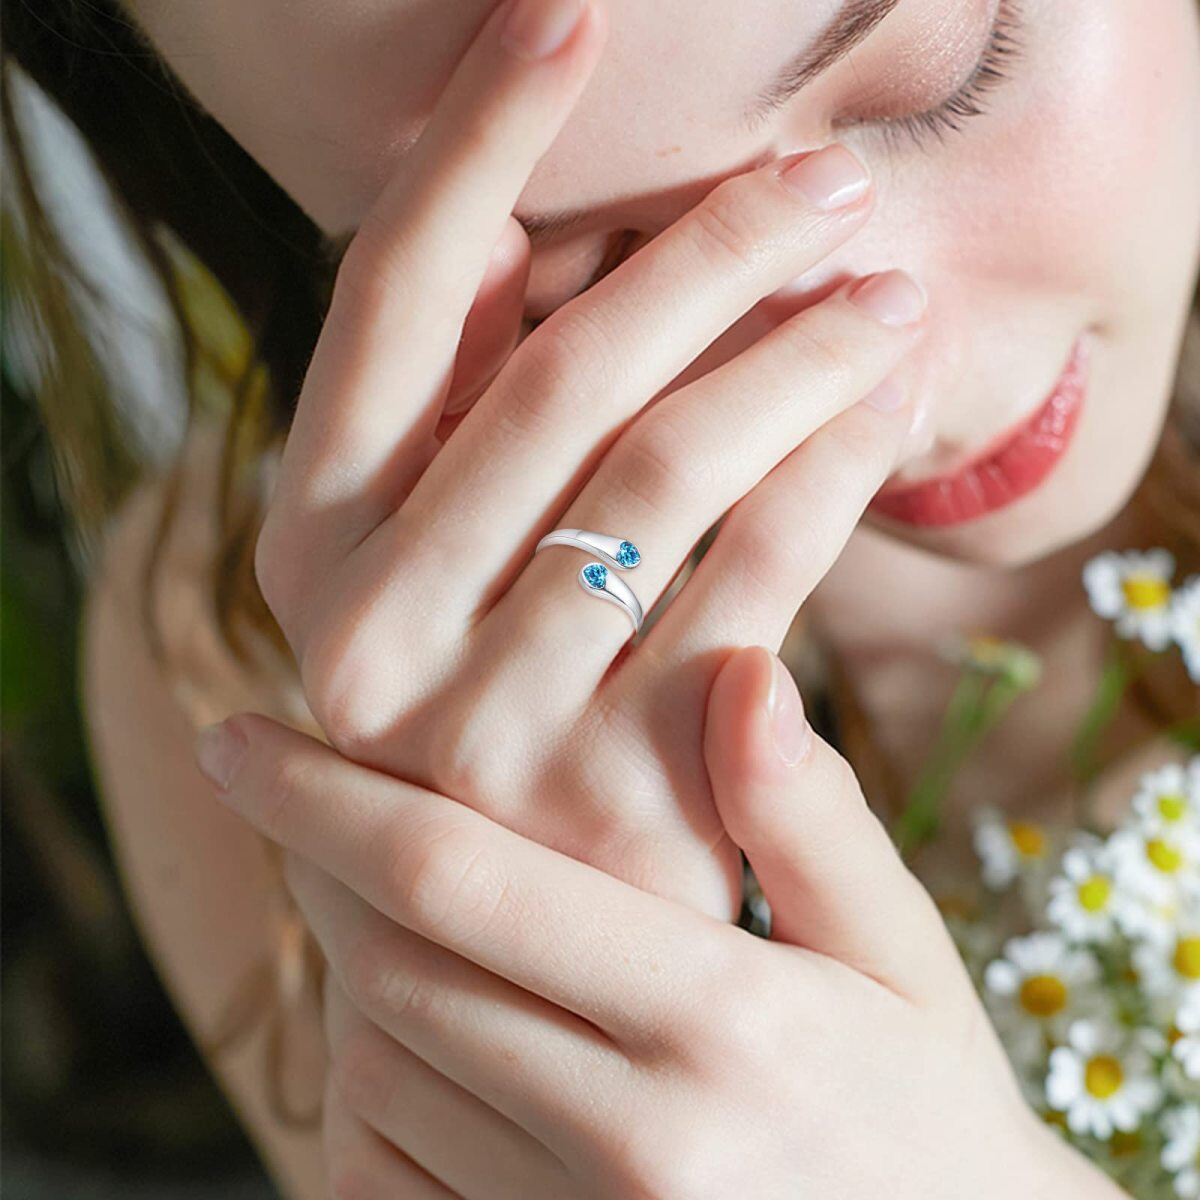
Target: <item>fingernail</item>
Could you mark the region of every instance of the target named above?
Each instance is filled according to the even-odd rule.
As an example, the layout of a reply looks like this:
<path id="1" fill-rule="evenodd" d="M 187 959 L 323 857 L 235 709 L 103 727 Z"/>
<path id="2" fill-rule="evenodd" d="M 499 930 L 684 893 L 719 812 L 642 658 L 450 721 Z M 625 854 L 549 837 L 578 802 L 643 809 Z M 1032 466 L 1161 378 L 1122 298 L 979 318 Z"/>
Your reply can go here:
<path id="1" fill-rule="evenodd" d="M 862 278 L 849 293 L 850 302 L 882 323 L 891 326 L 903 326 L 916 322 L 926 310 L 925 292 L 908 273 L 901 270 L 891 270 Z"/>
<path id="2" fill-rule="evenodd" d="M 237 726 L 224 721 L 203 728 L 197 736 L 194 751 L 197 764 L 204 775 L 221 791 L 228 790 L 234 772 L 248 745 L 247 735 Z"/>
<path id="3" fill-rule="evenodd" d="M 524 61 L 538 61 L 550 57 L 564 45 L 578 24 L 584 9 L 584 0 L 514 0 L 500 35 L 501 44 L 511 53 Z"/>
<path id="4" fill-rule="evenodd" d="M 867 190 L 869 179 L 866 169 L 848 149 L 839 144 L 833 144 L 804 157 L 784 170 L 780 178 L 789 189 L 820 209 L 831 210 L 849 205 L 861 197 Z"/>
<path id="5" fill-rule="evenodd" d="M 898 411 L 905 404 L 906 394 L 904 390 L 894 378 L 888 377 L 867 395 L 863 398 L 862 403 L 878 412 L 891 413 Z"/>
<path id="6" fill-rule="evenodd" d="M 799 763 L 808 751 L 812 735 L 797 686 L 790 672 L 776 656 L 772 656 L 772 678 L 767 703 L 768 714 L 773 737 L 778 754 L 785 764 L 790 766 Z"/>

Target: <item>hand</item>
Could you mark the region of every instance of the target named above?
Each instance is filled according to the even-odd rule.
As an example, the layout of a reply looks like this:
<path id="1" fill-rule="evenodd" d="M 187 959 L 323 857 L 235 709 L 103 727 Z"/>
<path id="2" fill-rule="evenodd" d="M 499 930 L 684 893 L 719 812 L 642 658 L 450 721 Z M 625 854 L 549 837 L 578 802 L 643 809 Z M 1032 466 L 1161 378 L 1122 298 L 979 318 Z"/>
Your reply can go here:
<path id="1" fill-rule="evenodd" d="M 773 655 L 755 648 L 728 658 L 714 685 L 705 748 L 720 817 L 754 867 L 775 915 L 772 942 L 638 889 L 526 839 L 456 802 L 346 762 L 319 744 L 256 715 L 234 717 L 205 749 L 230 806 L 291 852 L 290 883 L 331 965 L 327 1027 L 334 1057 L 325 1127 L 333 1196 L 458 1198 L 472 1200 L 738 1196 L 916 1200 L 1119 1195 L 1027 1109 L 932 901 L 901 863 L 844 761 L 806 727 L 795 686 Z"/>
<path id="2" fill-rule="evenodd" d="M 737 908 L 739 863 L 713 808 L 700 750 L 703 709 L 719 658 L 729 645 L 780 642 L 797 608 L 827 569 L 895 460 L 911 418 L 888 390 L 858 405 L 888 374 L 920 332 L 920 291 L 898 271 L 838 288 L 717 370 L 662 395 L 709 344 L 765 296 L 817 263 L 866 222 L 871 193 L 844 186 L 854 160 L 843 148 L 771 163 L 720 184 L 695 208 L 580 297 L 556 311 L 496 369 L 514 340 L 529 244 L 510 214 L 530 173 L 582 90 L 602 44 L 600 9 L 584 2 L 578 24 L 556 52 L 538 59 L 505 48 L 502 4 L 468 50 L 421 138 L 350 245 L 288 440 L 255 559 L 262 591 L 294 650 L 311 710 L 331 742 L 348 757 L 452 795 L 518 831 L 650 889 L 727 918 Z M 559 548 L 529 560 L 538 538 L 558 525 L 628 536 L 645 555 L 631 583 L 647 610 L 666 591 L 698 539 L 732 509 L 706 559 L 646 637 L 628 653 L 626 616 L 575 586 L 581 556 Z M 436 437 L 448 393 L 481 396 L 442 446 Z"/>

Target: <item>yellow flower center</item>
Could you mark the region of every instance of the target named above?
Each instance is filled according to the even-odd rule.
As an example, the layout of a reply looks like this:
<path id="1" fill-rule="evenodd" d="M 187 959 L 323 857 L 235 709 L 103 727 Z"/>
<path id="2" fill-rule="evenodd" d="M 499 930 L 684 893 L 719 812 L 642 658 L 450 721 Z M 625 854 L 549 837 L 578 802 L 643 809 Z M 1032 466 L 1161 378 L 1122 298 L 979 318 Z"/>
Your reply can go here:
<path id="1" fill-rule="evenodd" d="M 1167 604 L 1170 596 L 1170 588 L 1166 581 L 1159 577 L 1147 574 L 1131 574 L 1122 581 L 1121 587 L 1126 602 L 1131 609 L 1143 611 L 1161 608 Z"/>
<path id="2" fill-rule="evenodd" d="M 1089 1060 L 1085 1066 L 1084 1081 L 1085 1087 L 1089 1094 L 1098 1099 L 1108 1099 L 1121 1089 L 1124 1078 L 1123 1070 L 1120 1061 L 1111 1055 L 1099 1055 Z"/>
<path id="3" fill-rule="evenodd" d="M 1103 911 L 1108 905 L 1112 888 L 1111 881 L 1103 875 L 1093 875 L 1080 884 L 1077 889 L 1077 894 L 1080 905 L 1084 910 L 1094 913 Z"/>
<path id="4" fill-rule="evenodd" d="M 1046 842 L 1045 836 L 1040 827 L 1030 822 L 1014 821 L 1009 824 L 1008 828 L 1010 837 L 1015 847 L 1022 856 L 1028 858 L 1042 858 L 1045 852 Z"/>
<path id="5" fill-rule="evenodd" d="M 1068 998 L 1068 989 L 1058 977 L 1043 974 L 1029 977 L 1022 984 L 1019 995 L 1020 1004 L 1031 1015 L 1041 1018 L 1047 1018 L 1053 1016 L 1065 1008 Z"/>
<path id="6" fill-rule="evenodd" d="M 1165 874 L 1173 874 L 1178 871 L 1183 864 L 1183 855 L 1177 847 L 1163 839 L 1156 838 L 1147 842 L 1146 849 L 1146 856 L 1154 867 L 1159 871 Z"/>
<path id="7" fill-rule="evenodd" d="M 1157 797 L 1157 808 L 1160 815 L 1166 821 L 1175 822 L 1180 820 L 1185 816 L 1187 809 L 1187 803 L 1185 797 L 1179 794 L 1162 794 Z"/>
<path id="8" fill-rule="evenodd" d="M 1185 978 L 1193 980 L 1200 979 L 1200 935 L 1191 937 L 1181 938 L 1177 941 L 1173 959 L 1173 964 L 1177 973 Z"/>

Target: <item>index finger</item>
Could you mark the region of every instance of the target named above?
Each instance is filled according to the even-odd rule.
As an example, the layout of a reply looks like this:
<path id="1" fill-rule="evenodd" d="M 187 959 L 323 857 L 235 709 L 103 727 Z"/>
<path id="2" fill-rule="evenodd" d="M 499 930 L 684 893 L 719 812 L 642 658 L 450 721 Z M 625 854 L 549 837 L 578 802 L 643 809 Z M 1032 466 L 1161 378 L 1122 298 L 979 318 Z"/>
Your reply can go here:
<path id="1" fill-rule="evenodd" d="M 521 836 L 456 801 L 348 761 L 324 744 L 257 714 L 239 714 L 202 733 L 196 751 L 201 763 L 215 764 L 221 798 L 268 838 L 318 865 L 396 923 L 590 1022 L 623 1042 L 669 1028 L 680 995 L 697 995 L 712 979 L 723 977 L 730 927 L 672 901 L 650 895 L 599 870 Z M 631 1012 L 630 994 L 640 997 Z"/>
<path id="2" fill-rule="evenodd" d="M 597 61 L 605 32 L 602 13 L 593 0 L 510 0 L 496 8 L 462 58 L 424 130 L 361 223 L 340 265 L 330 312 L 302 390 L 281 463 L 275 498 L 293 529 L 302 529 L 309 562 L 327 561 L 339 545 L 355 545 L 382 515 L 397 486 L 433 434 L 465 319 L 486 272 L 490 256 L 534 167 L 559 132 Z M 385 503 L 371 504 L 371 489 L 378 490 Z"/>

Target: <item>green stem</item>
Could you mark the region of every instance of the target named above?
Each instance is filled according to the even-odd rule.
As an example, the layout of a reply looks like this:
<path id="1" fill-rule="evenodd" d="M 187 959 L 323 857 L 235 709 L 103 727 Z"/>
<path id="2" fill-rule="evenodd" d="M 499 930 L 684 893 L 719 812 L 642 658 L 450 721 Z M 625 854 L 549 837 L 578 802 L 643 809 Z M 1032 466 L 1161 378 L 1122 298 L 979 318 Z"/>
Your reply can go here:
<path id="1" fill-rule="evenodd" d="M 893 833 L 899 849 L 906 855 L 933 838 L 940 828 L 943 802 L 953 780 L 965 761 L 999 720 L 1022 689 L 1003 677 L 993 677 L 968 666 L 961 677 L 949 702 L 934 746 L 910 792 L 905 809 L 894 824 Z"/>
<path id="2" fill-rule="evenodd" d="M 1102 740 L 1119 711 L 1126 692 L 1140 671 L 1140 666 L 1133 662 L 1124 644 L 1113 639 L 1092 703 L 1083 719 L 1072 744 L 1071 767 L 1079 791 L 1085 791 L 1101 770 L 1100 751 Z"/>

